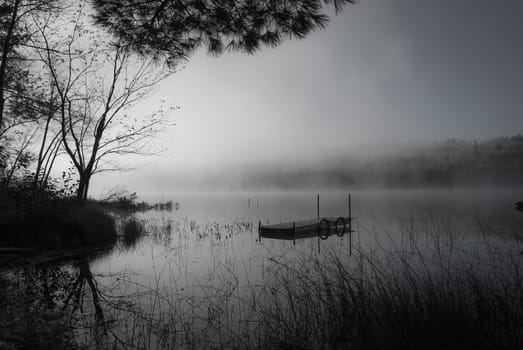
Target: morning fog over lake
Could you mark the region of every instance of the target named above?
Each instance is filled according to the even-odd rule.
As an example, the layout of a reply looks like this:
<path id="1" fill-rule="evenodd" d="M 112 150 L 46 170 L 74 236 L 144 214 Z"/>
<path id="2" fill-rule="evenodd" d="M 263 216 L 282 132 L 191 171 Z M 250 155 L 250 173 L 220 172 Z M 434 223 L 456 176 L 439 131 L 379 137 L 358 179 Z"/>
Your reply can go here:
<path id="1" fill-rule="evenodd" d="M 252 1 L 206 0 L 196 1 L 0 0 L 0 349 L 517 349 L 523 347 L 523 123 L 521 108 L 523 88 L 523 6 L 517 1 L 342 0 Z"/>

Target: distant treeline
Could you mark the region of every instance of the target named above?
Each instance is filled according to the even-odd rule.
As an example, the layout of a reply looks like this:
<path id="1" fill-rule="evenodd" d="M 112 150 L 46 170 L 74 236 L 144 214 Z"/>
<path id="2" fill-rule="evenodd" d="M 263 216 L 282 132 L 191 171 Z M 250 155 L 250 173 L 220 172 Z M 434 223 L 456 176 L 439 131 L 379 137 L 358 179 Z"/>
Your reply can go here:
<path id="1" fill-rule="evenodd" d="M 321 168 L 314 167 L 289 170 L 285 169 L 258 172 L 247 177 L 244 184 L 249 187 L 286 189 L 315 188 L 375 187 L 396 188 L 433 187 L 496 186 L 523 186 L 523 138 L 520 134 L 516 136 L 498 138 L 482 142 L 451 139 L 439 144 L 427 145 L 399 154 L 361 160 L 344 159 L 329 163 Z"/>

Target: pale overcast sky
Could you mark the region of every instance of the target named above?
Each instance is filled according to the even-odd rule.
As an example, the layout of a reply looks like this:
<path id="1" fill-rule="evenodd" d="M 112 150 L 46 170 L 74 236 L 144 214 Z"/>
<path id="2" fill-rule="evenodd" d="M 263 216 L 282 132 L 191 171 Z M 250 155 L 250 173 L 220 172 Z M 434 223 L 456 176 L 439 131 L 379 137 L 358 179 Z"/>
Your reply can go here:
<path id="1" fill-rule="evenodd" d="M 479 139 L 523 133 L 523 0 L 361 0 L 358 5 L 346 7 L 343 13 L 333 18 L 327 30 L 315 32 L 303 41 L 288 41 L 274 49 L 264 49 L 252 56 L 241 54 L 228 54 L 215 58 L 200 52 L 193 56 L 182 69 L 162 84 L 153 98 L 142 104 L 142 108 L 156 99 L 163 99 L 182 108 L 173 115 L 178 124 L 165 135 L 168 152 L 165 156 L 143 161 L 144 167 L 138 172 L 102 176 L 94 179 L 93 192 L 100 191 L 111 182 L 133 183 L 147 191 L 154 189 L 154 182 L 179 174 L 256 163 L 276 162 L 291 158 L 307 161 L 322 158 L 332 154 L 358 152 L 367 144 L 428 142 L 453 138 Z"/>

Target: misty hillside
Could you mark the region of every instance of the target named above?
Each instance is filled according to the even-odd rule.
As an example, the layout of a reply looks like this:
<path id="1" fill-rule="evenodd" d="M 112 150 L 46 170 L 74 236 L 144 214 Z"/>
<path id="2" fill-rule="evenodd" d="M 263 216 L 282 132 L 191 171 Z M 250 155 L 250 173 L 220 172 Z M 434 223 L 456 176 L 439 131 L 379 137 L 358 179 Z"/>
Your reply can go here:
<path id="1" fill-rule="evenodd" d="M 523 137 L 518 135 L 510 137 L 502 137 L 482 142 L 472 141 L 458 141 L 453 139 L 437 144 L 420 146 L 416 150 L 364 160 L 357 160 L 346 158 L 330 162 L 320 168 L 303 166 L 295 169 L 275 169 L 253 172 L 244 179 L 244 186 L 251 188 L 267 188 L 286 189 L 364 187 L 384 187 L 388 188 L 478 186 L 523 186 Z"/>

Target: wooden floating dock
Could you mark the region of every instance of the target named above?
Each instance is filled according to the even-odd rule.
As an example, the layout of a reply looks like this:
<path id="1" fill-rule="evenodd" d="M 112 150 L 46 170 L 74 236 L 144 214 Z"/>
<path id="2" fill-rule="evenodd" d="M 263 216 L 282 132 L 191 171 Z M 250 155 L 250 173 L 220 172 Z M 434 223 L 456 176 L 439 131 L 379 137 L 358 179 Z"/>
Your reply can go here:
<path id="1" fill-rule="evenodd" d="M 331 235 L 343 236 L 346 233 L 352 233 L 352 217 L 325 217 L 316 219 L 298 221 L 267 225 L 259 225 L 259 233 L 261 237 L 267 238 L 289 240 L 293 240 L 301 238 L 318 237 L 325 239 Z"/>
<path id="2" fill-rule="evenodd" d="M 318 243 L 320 239 L 325 240 L 330 236 L 335 234 L 341 237 L 346 233 L 349 233 L 350 246 L 352 246 L 352 224 L 354 217 L 352 217 L 351 198 L 350 193 L 348 196 L 348 217 L 320 217 L 320 202 L 318 193 L 317 198 L 317 219 L 304 220 L 268 225 L 262 225 L 260 220 L 258 232 L 260 242 L 262 237 L 283 240 L 294 240 L 301 238 L 318 237 Z"/>

